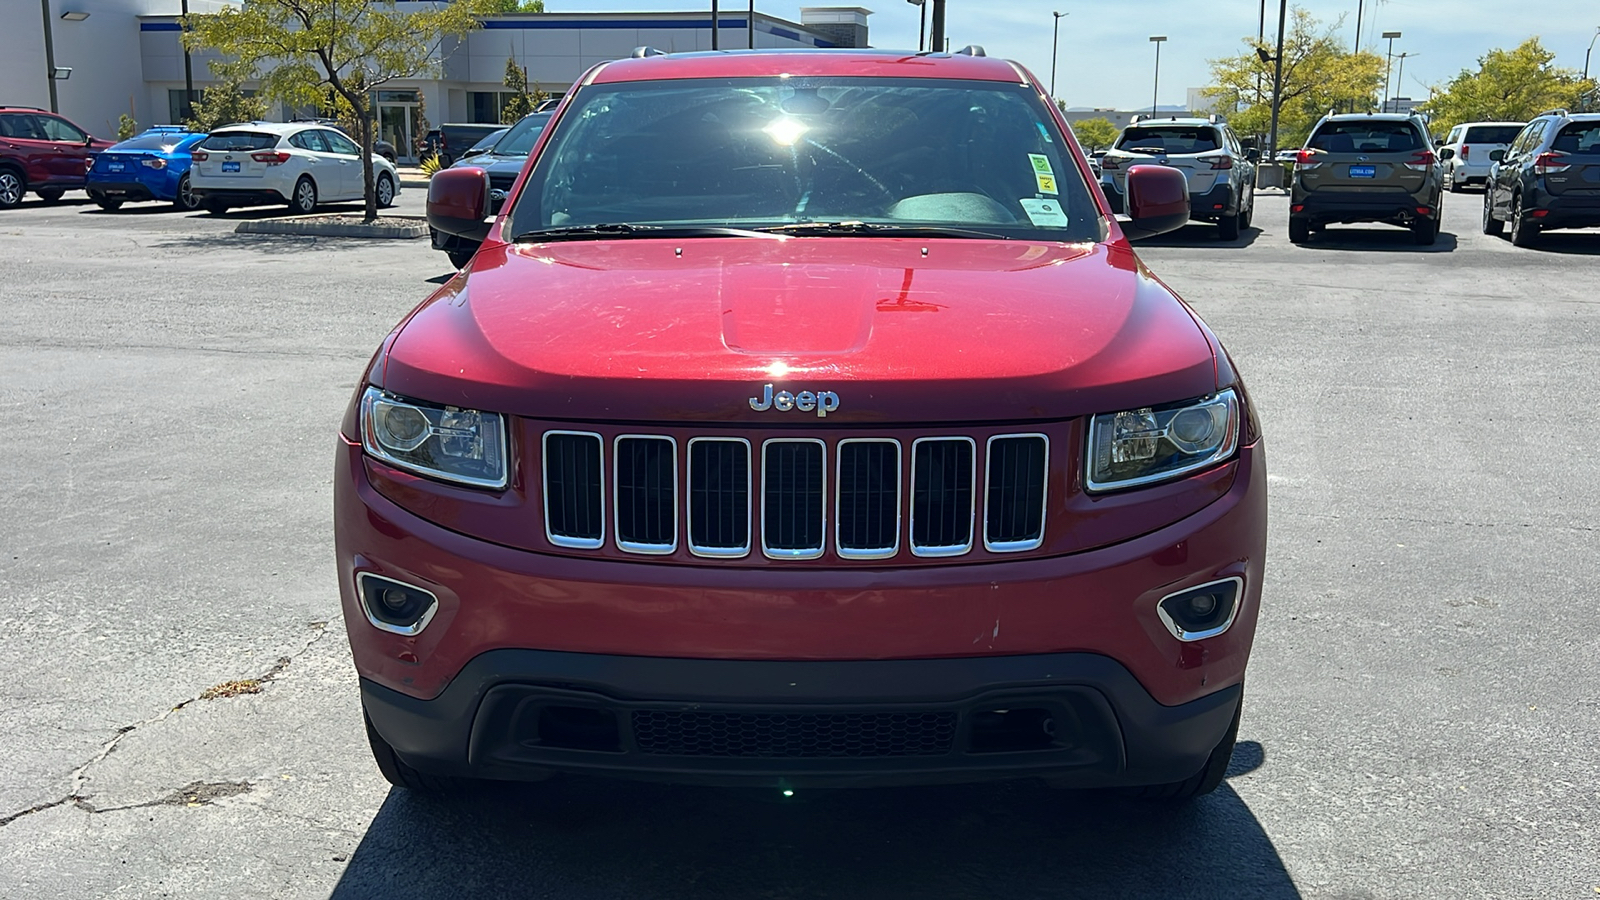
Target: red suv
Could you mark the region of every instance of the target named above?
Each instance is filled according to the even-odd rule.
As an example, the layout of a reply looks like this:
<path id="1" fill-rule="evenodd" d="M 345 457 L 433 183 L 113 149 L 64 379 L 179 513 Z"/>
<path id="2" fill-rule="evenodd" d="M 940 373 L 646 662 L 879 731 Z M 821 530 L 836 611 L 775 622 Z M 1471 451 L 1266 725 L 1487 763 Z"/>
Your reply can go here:
<path id="1" fill-rule="evenodd" d="M 0 210 L 18 207 L 26 191 L 32 191 L 48 204 L 58 201 L 67 190 L 85 188 L 87 171 L 91 158 L 111 146 L 113 142 L 94 138 L 62 116 L 34 108 L 0 106 Z"/>
<path id="2" fill-rule="evenodd" d="M 393 784 L 435 790 L 462 778 L 537 779 L 556 771 L 782 788 L 1040 777 L 1060 786 L 1127 786 L 1164 798 L 1202 794 L 1220 783 L 1233 747 L 1263 578 L 1267 493 L 1259 424 L 1245 387 L 1214 334 L 1135 257 L 1128 238 L 1181 227 L 1191 215 L 1182 172 L 1137 165 L 1128 176 L 1128 222 L 1111 215 L 1059 111 L 1020 66 L 973 53 L 924 55 L 826 51 L 661 55 L 651 52 L 591 69 L 560 106 L 492 224 L 485 171 L 458 167 L 433 176 L 428 207 L 432 227 L 483 242 L 473 261 L 392 331 L 366 370 L 343 422 L 336 470 L 335 529 L 342 599 L 374 755 Z"/>

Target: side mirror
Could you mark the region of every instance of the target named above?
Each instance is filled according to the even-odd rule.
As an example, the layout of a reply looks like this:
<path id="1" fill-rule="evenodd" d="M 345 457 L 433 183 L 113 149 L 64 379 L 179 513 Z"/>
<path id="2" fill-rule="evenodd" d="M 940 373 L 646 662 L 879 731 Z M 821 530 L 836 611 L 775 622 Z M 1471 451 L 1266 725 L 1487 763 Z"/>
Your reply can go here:
<path id="1" fill-rule="evenodd" d="M 1505 158 L 1506 150 L 1502 149 L 1495 149 L 1490 152 L 1489 159 L 1493 162 L 1498 162 Z"/>
<path id="2" fill-rule="evenodd" d="M 1249 149 L 1246 153 L 1246 160 L 1253 164 L 1260 162 L 1261 156 L 1259 150 L 1255 149 Z"/>
<path id="3" fill-rule="evenodd" d="M 488 215 L 490 183 L 486 170 L 479 167 L 466 167 L 440 170 L 433 175 L 429 182 L 426 212 L 430 227 L 441 232 L 480 242 L 487 237 L 491 223 L 485 220 Z"/>
<path id="4" fill-rule="evenodd" d="M 1131 241 L 1172 231 L 1184 226 L 1190 219 L 1190 198 L 1187 179 L 1184 173 L 1176 169 L 1157 165 L 1136 165 L 1128 171 L 1126 194 L 1131 221 L 1123 226 L 1123 232 Z"/>
<path id="5" fill-rule="evenodd" d="M 1456 154 L 1454 150 L 1448 147 L 1446 147 L 1439 150 L 1438 154 L 1440 161 L 1448 160 L 1454 158 Z"/>

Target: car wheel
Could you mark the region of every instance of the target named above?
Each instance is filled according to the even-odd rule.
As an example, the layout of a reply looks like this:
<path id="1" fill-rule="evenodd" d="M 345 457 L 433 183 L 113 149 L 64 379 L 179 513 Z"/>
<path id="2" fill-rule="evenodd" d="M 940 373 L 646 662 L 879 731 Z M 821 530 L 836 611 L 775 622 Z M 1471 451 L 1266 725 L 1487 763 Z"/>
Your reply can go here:
<path id="1" fill-rule="evenodd" d="M 123 205 L 124 201 L 122 198 L 116 198 L 101 196 L 94 196 L 94 202 L 103 210 L 108 211 L 116 211 Z"/>
<path id="2" fill-rule="evenodd" d="M 1218 238 L 1222 241 L 1233 241 L 1238 239 L 1241 228 L 1241 216 L 1237 213 L 1233 215 L 1223 215 L 1217 220 Z"/>
<path id="3" fill-rule="evenodd" d="M 437 154 L 440 164 L 440 168 L 449 168 L 455 160 L 452 156 L 446 153 L 441 152 Z"/>
<path id="4" fill-rule="evenodd" d="M 393 179 L 386 173 L 381 173 L 378 178 L 375 186 L 376 202 L 378 208 L 387 208 L 393 205 L 395 191 Z"/>
<path id="5" fill-rule="evenodd" d="M 1307 222 L 1302 219 L 1290 219 L 1288 229 L 1288 234 L 1290 242 L 1294 244 L 1302 244 L 1308 242 L 1310 235 L 1310 228 Z"/>
<path id="6" fill-rule="evenodd" d="M 317 204 L 317 189 L 311 178 L 303 175 L 296 183 L 288 203 L 290 212 L 303 215 L 313 213 Z"/>
<path id="7" fill-rule="evenodd" d="M 1253 221 L 1254 204 L 1252 196 L 1249 206 L 1242 212 L 1241 216 L 1240 225 L 1241 229 L 1245 229 L 1250 227 Z"/>
<path id="8" fill-rule="evenodd" d="M 475 252 L 470 250 L 455 250 L 453 251 L 447 251 L 447 255 L 452 265 L 459 270 L 465 268 L 474 256 Z"/>
<path id="9" fill-rule="evenodd" d="M 1463 189 L 1457 180 L 1453 173 L 1446 173 L 1445 177 L 1449 191 L 1452 193 L 1462 193 Z"/>
<path id="10" fill-rule="evenodd" d="M 379 154 L 388 161 L 392 165 L 397 163 L 397 156 L 393 153 L 384 153 Z"/>
<path id="11" fill-rule="evenodd" d="M 1524 215 L 1521 194 L 1513 195 L 1509 223 L 1511 243 L 1515 246 L 1525 248 L 1533 246 L 1536 242 L 1538 231 L 1538 226 L 1526 221 Z"/>
<path id="12" fill-rule="evenodd" d="M 40 189 L 36 192 L 43 202 L 47 204 L 53 204 L 61 200 L 65 192 L 65 189 L 53 188 Z"/>
<path id="13" fill-rule="evenodd" d="M 1486 188 L 1484 199 L 1481 230 L 1484 235 L 1498 236 L 1504 232 L 1504 223 L 1494 216 L 1493 207 L 1493 188 Z"/>
<path id="14" fill-rule="evenodd" d="M 1423 246 L 1433 245 L 1436 241 L 1439 228 L 1439 222 L 1432 218 L 1426 218 L 1412 224 L 1411 229 L 1414 243 Z"/>
<path id="15" fill-rule="evenodd" d="M 14 170 L 0 168 L 0 209 L 9 209 L 14 208 L 20 204 L 25 191 L 25 183 L 21 175 Z"/>
<path id="16" fill-rule="evenodd" d="M 173 202 L 174 207 L 181 211 L 193 211 L 199 206 L 199 202 L 192 192 L 189 175 L 185 174 L 180 179 Z"/>
<path id="17" fill-rule="evenodd" d="M 370 720 L 364 716 L 369 744 L 379 771 L 390 784 L 423 793 L 443 794 L 457 791 L 466 784 L 463 780 L 423 773 L 404 762 L 390 745 L 378 734 Z"/>
<path id="18" fill-rule="evenodd" d="M 230 207 L 226 203 L 216 200 L 204 200 L 201 204 L 206 211 L 214 215 L 221 215 L 226 213 Z"/>
<path id="19" fill-rule="evenodd" d="M 1170 802 L 1186 801 L 1212 792 L 1223 783 L 1230 762 L 1238 734 L 1242 710 L 1242 696 L 1230 726 L 1219 743 L 1214 747 L 1200 771 L 1184 780 L 1167 784 L 1146 786 L 1129 790 L 1130 794 L 1141 799 Z"/>

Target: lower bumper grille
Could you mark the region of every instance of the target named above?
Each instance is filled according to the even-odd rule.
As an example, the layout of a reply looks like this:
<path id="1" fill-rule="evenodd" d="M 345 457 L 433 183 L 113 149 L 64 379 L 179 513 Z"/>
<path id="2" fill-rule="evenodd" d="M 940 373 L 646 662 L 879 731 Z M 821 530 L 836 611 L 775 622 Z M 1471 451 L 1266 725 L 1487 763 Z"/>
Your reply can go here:
<path id="1" fill-rule="evenodd" d="M 640 751 L 652 755 L 735 758 L 860 758 L 946 755 L 952 751 L 958 718 L 954 712 L 800 713 L 763 713 L 637 710 L 632 713 L 633 736 Z"/>

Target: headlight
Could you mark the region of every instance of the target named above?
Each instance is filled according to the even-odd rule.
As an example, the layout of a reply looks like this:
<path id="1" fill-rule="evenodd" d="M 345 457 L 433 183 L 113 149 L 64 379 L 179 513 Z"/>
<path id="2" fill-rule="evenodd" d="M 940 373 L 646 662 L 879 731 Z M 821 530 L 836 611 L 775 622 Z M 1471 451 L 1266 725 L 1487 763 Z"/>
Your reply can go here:
<path id="1" fill-rule="evenodd" d="M 376 388 L 368 388 L 362 398 L 361 425 L 363 446 L 368 454 L 406 470 L 452 482 L 501 490 L 507 483 L 505 423 L 501 415 L 451 407 L 437 407 L 399 399 Z"/>
<path id="2" fill-rule="evenodd" d="M 1174 478 L 1226 460 L 1237 448 L 1241 414 L 1235 392 L 1230 388 L 1207 398 L 1159 408 L 1147 408 L 1094 416 L 1090 426 L 1086 487 L 1091 491 L 1105 491 L 1153 483 Z"/>

